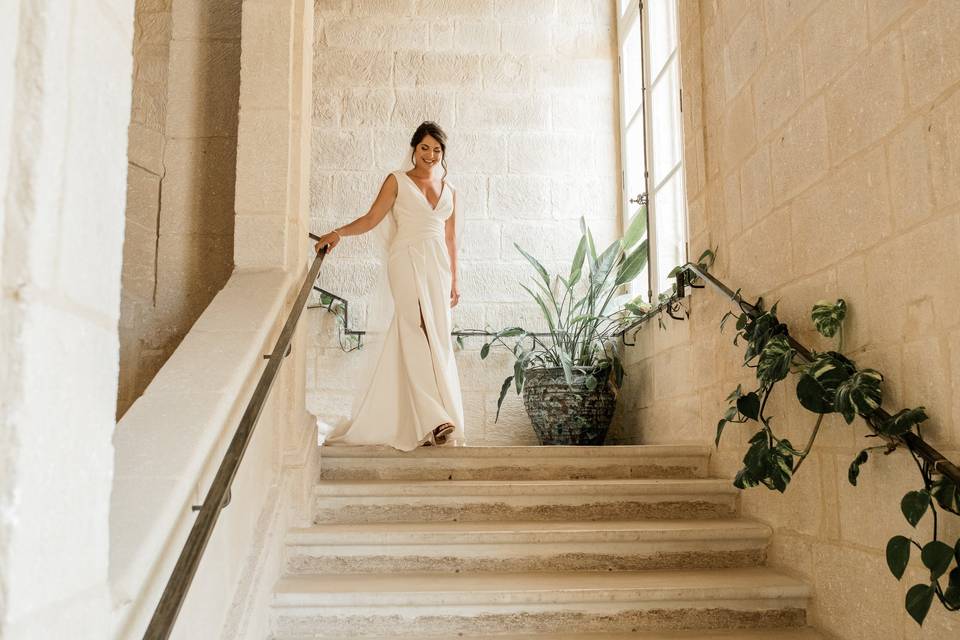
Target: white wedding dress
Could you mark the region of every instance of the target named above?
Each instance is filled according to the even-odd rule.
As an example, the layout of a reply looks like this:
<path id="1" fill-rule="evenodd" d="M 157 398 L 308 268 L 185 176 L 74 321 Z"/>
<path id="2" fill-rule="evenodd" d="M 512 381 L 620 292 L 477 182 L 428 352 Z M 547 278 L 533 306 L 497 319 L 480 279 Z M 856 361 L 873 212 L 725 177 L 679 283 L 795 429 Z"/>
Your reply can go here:
<path id="1" fill-rule="evenodd" d="M 403 170 L 393 173 L 398 183 L 398 194 L 392 209 L 381 224 L 391 229 L 386 252 L 386 277 L 392 303 L 369 313 L 393 316 L 368 319 L 368 338 L 363 342 L 368 364 L 360 382 L 350 421 L 342 423 L 325 439 L 324 444 L 367 445 L 388 445 L 404 451 L 413 450 L 429 438 L 432 431 L 441 424 L 450 423 L 456 428 L 449 438 L 456 444 L 463 442 L 464 416 L 460 386 L 451 337 L 450 295 L 452 280 L 450 262 L 445 240 L 445 223 L 453 212 L 452 186 L 445 183 L 436 206 L 431 206 L 424 194 Z M 380 332 L 369 329 L 378 322 L 385 328 Z"/>

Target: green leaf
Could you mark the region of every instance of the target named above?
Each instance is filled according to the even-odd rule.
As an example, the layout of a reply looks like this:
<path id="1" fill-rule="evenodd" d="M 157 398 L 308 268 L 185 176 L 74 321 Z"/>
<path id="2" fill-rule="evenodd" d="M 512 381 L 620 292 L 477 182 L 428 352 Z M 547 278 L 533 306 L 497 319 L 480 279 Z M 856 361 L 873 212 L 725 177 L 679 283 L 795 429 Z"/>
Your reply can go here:
<path id="1" fill-rule="evenodd" d="M 646 232 L 647 224 L 647 205 L 642 205 L 631 221 L 623 236 L 622 243 L 624 250 L 628 250 L 638 242 Z"/>
<path id="2" fill-rule="evenodd" d="M 918 584 L 911 587 L 906 595 L 905 602 L 905 607 L 912 618 L 921 626 L 928 612 L 934 596 L 935 592 L 933 585 L 927 584 Z"/>
<path id="3" fill-rule="evenodd" d="M 908 492 L 901 500 L 901 510 L 908 522 L 915 527 L 925 513 L 930 504 L 930 496 L 926 490 Z"/>
<path id="4" fill-rule="evenodd" d="M 784 379 L 789 372 L 791 363 L 796 353 L 785 336 L 776 336 L 768 340 L 761 353 L 757 367 L 757 378 L 768 385 Z"/>
<path id="5" fill-rule="evenodd" d="M 860 468 L 868 459 L 868 450 L 865 449 L 860 452 L 850 465 L 848 471 L 848 480 L 851 485 L 856 486 L 860 472 Z"/>
<path id="6" fill-rule="evenodd" d="M 587 241 L 587 256 L 590 262 L 589 262 L 591 273 L 597 259 L 597 255 L 595 245 L 592 234 L 586 224 L 585 220 L 582 216 L 580 219 L 580 227 L 582 235 L 586 237 Z"/>
<path id="7" fill-rule="evenodd" d="M 485 359 L 488 355 L 491 347 L 491 343 L 485 343 L 482 347 L 480 351 L 480 355 L 481 359 Z"/>
<path id="8" fill-rule="evenodd" d="M 836 390 L 840 385 L 855 373 L 856 369 L 852 362 L 841 354 L 834 352 L 820 353 L 801 375 L 797 387 L 797 396 L 802 406 L 815 413 L 825 414 L 835 412 L 835 406 Z"/>
<path id="9" fill-rule="evenodd" d="M 644 240 L 634 252 L 628 255 L 626 259 L 620 264 L 614 284 L 614 286 L 618 286 L 633 281 L 646 266 L 648 259 L 648 241 Z"/>
<path id="10" fill-rule="evenodd" d="M 550 278 L 546 270 L 540 262 L 521 248 L 516 242 L 514 245 L 519 252 L 527 259 L 540 275 L 547 287 L 550 287 Z"/>
<path id="11" fill-rule="evenodd" d="M 463 335 L 457 335 L 456 340 L 458 346 L 461 350 L 464 349 L 465 344 Z"/>
<path id="12" fill-rule="evenodd" d="M 575 251 L 567 284 L 568 288 L 572 288 L 580 279 L 585 256 L 587 239 L 585 234 L 583 234 Z"/>
<path id="13" fill-rule="evenodd" d="M 520 327 L 512 327 L 502 330 L 495 335 L 501 338 L 508 337 L 516 337 L 524 334 L 526 332 Z"/>
<path id="14" fill-rule="evenodd" d="M 944 599 L 946 600 L 947 604 L 955 608 L 960 607 L 960 566 L 956 567 L 950 572 L 948 585 L 944 593 Z M 958 546 L 960 546 L 960 540 L 958 540 Z"/>
<path id="15" fill-rule="evenodd" d="M 559 351 L 560 359 L 563 370 L 566 383 L 568 386 L 572 386 L 573 382 L 572 361 L 570 355 L 565 351 Z"/>
<path id="16" fill-rule="evenodd" d="M 835 407 L 843 416 L 849 425 L 858 414 L 866 418 L 873 414 L 882 402 L 882 395 L 881 384 L 883 380 L 883 375 L 872 369 L 865 369 L 855 373 L 837 387 L 834 402 Z"/>
<path id="17" fill-rule="evenodd" d="M 717 427 L 715 441 L 715 445 L 718 449 L 721 437 L 725 426 L 729 421 L 725 419 L 722 419 L 718 422 Z"/>
<path id="18" fill-rule="evenodd" d="M 620 358 L 615 356 L 613 359 L 613 364 L 614 382 L 618 388 L 622 386 L 624 375 L 624 369 Z"/>
<path id="19" fill-rule="evenodd" d="M 499 413 L 504 399 L 509 389 L 511 383 L 513 379 L 513 376 L 508 376 L 504 381 L 501 388 L 498 399 L 497 406 L 497 410 L 495 418 L 495 422 L 497 422 L 499 417 Z"/>
<path id="20" fill-rule="evenodd" d="M 930 491 L 932 496 L 942 508 L 953 513 L 960 515 L 960 487 L 949 478 L 944 475 L 932 483 Z M 958 546 L 957 557 L 960 564 L 960 546 Z M 960 544 L 960 539 L 957 543 Z"/>
<path id="21" fill-rule="evenodd" d="M 952 547 L 940 541 L 935 540 L 927 543 L 923 548 L 921 552 L 921 559 L 923 563 L 931 572 L 931 580 L 936 580 L 946 572 L 950 565 L 953 559 L 954 551 Z"/>
<path id="22" fill-rule="evenodd" d="M 909 538 L 897 535 L 891 538 L 888 542 L 886 548 L 886 558 L 888 566 L 892 574 L 899 580 L 901 579 L 909 562 L 910 552 L 912 544 Z"/>
<path id="23" fill-rule="evenodd" d="M 519 285 L 525 289 L 535 300 L 538 304 L 548 324 L 549 329 L 551 333 L 556 333 L 556 326 L 553 317 L 553 315 L 540 295 L 534 292 L 522 283 Z"/>
<path id="24" fill-rule="evenodd" d="M 598 385 L 598 382 L 595 376 L 591 375 L 587 375 L 585 379 L 585 385 L 588 390 L 592 391 L 596 389 Z"/>
<path id="25" fill-rule="evenodd" d="M 607 280 L 619 255 L 621 255 L 621 249 L 619 241 L 612 242 L 596 260 L 596 266 L 590 277 L 590 286 L 600 291 Z"/>
<path id="26" fill-rule="evenodd" d="M 737 408 L 740 413 L 746 417 L 753 420 L 758 420 L 761 403 L 759 397 L 756 392 L 751 392 L 742 396 L 737 399 Z"/>
<path id="27" fill-rule="evenodd" d="M 925 412 L 925 408 L 921 406 L 913 409 L 904 409 L 878 425 L 878 430 L 881 434 L 893 437 L 898 437 L 912 430 L 914 426 L 926 421 L 929 418 Z"/>
<path id="28" fill-rule="evenodd" d="M 822 335 L 828 338 L 834 337 L 841 326 L 846 314 L 847 307 L 844 299 L 838 299 L 837 302 L 832 304 L 826 301 L 818 301 L 813 307 L 811 314 L 812 320 L 818 332 Z"/>
<path id="29" fill-rule="evenodd" d="M 525 363 L 524 359 L 520 358 L 515 361 L 514 366 L 514 377 L 516 392 L 519 395 L 522 391 L 524 381 Z"/>

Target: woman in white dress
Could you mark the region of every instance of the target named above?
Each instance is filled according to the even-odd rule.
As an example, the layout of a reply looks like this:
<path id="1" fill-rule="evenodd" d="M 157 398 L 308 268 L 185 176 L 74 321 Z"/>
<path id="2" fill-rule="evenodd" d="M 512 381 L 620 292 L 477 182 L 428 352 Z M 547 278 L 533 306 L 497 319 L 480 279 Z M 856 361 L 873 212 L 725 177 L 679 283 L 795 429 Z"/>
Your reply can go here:
<path id="1" fill-rule="evenodd" d="M 332 251 L 343 237 L 367 233 L 383 222 L 393 230 L 387 249 L 386 268 L 392 307 L 389 325 L 380 317 L 386 328 L 381 342 L 374 346 L 373 360 L 354 405 L 352 420 L 337 427 L 325 440 L 325 444 L 388 445 L 406 452 L 422 445 L 438 445 L 462 439 L 464 416 L 459 381 L 451 337 L 451 308 L 458 304 L 456 226 L 456 192 L 446 180 L 446 134 L 434 122 L 423 122 L 410 140 L 413 169 L 388 174 L 374 203 L 366 214 L 322 236 L 316 245 L 318 251 L 325 245 Z"/>

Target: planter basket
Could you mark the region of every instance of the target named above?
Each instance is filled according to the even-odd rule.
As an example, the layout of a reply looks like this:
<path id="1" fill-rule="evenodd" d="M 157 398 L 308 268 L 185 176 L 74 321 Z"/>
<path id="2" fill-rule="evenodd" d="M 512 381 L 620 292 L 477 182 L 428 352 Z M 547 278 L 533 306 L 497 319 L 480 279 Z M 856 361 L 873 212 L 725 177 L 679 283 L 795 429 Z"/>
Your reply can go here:
<path id="1" fill-rule="evenodd" d="M 586 374 L 574 371 L 572 388 L 567 386 L 562 368 L 539 368 L 526 370 L 523 388 L 524 405 L 541 445 L 571 445 L 594 446 L 603 445 L 616 407 L 616 397 L 606 381 L 608 371 L 597 372 L 597 378 L 602 381 L 592 392 L 585 384 Z"/>

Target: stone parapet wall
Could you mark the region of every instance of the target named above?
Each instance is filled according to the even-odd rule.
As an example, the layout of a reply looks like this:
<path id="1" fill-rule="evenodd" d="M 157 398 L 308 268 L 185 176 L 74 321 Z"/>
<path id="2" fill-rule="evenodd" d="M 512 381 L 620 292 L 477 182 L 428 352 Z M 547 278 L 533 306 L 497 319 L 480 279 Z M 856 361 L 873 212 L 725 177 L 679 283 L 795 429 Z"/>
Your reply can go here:
<path id="1" fill-rule="evenodd" d="M 579 217 L 585 215 L 599 243 L 610 241 L 620 233 L 615 3 L 611 0 L 386 0 L 374 1 L 320 0 L 316 1 L 311 209 L 315 231 L 326 231 L 366 213 L 387 174 L 399 168 L 412 133 L 422 120 L 436 120 L 450 135 L 447 160 L 463 223 L 459 244 L 460 303 L 452 315 L 458 328 L 500 328 L 518 324 L 541 331 L 539 309 L 518 284 L 534 273 L 513 246 L 517 242 L 551 268 L 567 267 L 579 237 Z M 513 370 L 509 354 L 496 352 L 486 361 L 479 361 L 480 339 L 469 339 L 458 357 L 466 411 L 468 444 L 528 444 L 537 442 L 519 397 L 508 395 L 499 423 L 493 423 L 501 381 Z M 343 354 L 336 345 L 336 332 L 313 311 L 317 329 L 308 366 L 308 399 L 313 412 L 329 420 L 348 413 L 356 381 L 348 374 L 358 354 Z M 346 238 L 321 273 L 321 285 L 351 300 L 352 326 L 364 327 L 364 297 L 374 282 L 367 238 Z"/>
<path id="2" fill-rule="evenodd" d="M 240 0 L 205 2 L 197 0 L 138 0 L 135 5 L 133 52 L 134 61 L 133 88 L 129 130 L 127 203 L 120 334 L 121 356 L 118 416 L 140 395 L 229 276 L 233 266 L 234 209 L 240 52 Z"/>
<path id="3" fill-rule="evenodd" d="M 946 455 L 960 461 L 960 282 L 956 278 L 960 248 L 960 9 L 952 0 L 800 2 L 683 2 L 681 6 L 681 44 L 691 257 L 708 248 L 719 248 L 715 274 L 749 298 L 763 296 L 768 305 L 779 300 L 779 315 L 803 343 L 822 351 L 833 346 L 813 332 L 808 312 L 816 300 L 843 297 L 850 306 L 844 351 L 862 367 L 874 367 L 885 373 L 885 404 L 893 409 L 924 405 L 931 417 L 924 434 Z M 784 495 L 758 488 L 743 492 L 743 512 L 775 528 L 769 559 L 815 585 L 811 622 L 839 638 L 942 638 L 958 636 L 960 619 L 935 605 L 921 631 L 901 607 L 908 587 L 924 580 L 918 560 L 900 583 L 887 570 L 883 552 L 889 536 L 911 533 L 898 508 L 903 492 L 921 487 L 913 462 L 903 452 L 865 464 L 856 489 L 847 482 L 847 467 L 860 449 L 876 442 L 864 439 L 866 426 L 829 416 L 814 451 Z M 743 349 L 732 346 L 732 327 L 720 336 L 718 324 L 728 305 L 711 291 L 693 293 L 690 321 L 643 329 L 628 354 L 627 385 L 614 432 L 617 441 L 649 443 L 711 443 L 728 394 L 740 383 L 756 385 L 752 370 L 741 367 Z M 815 419 L 797 405 L 792 384 L 783 384 L 768 409 L 780 436 L 804 444 Z M 752 429 L 729 426 L 712 463 L 712 472 L 732 478 L 740 464 Z M 960 532 L 956 518 L 950 518 L 944 537 L 954 541 Z M 929 517 L 917 529 L 928 535 Z"/>

